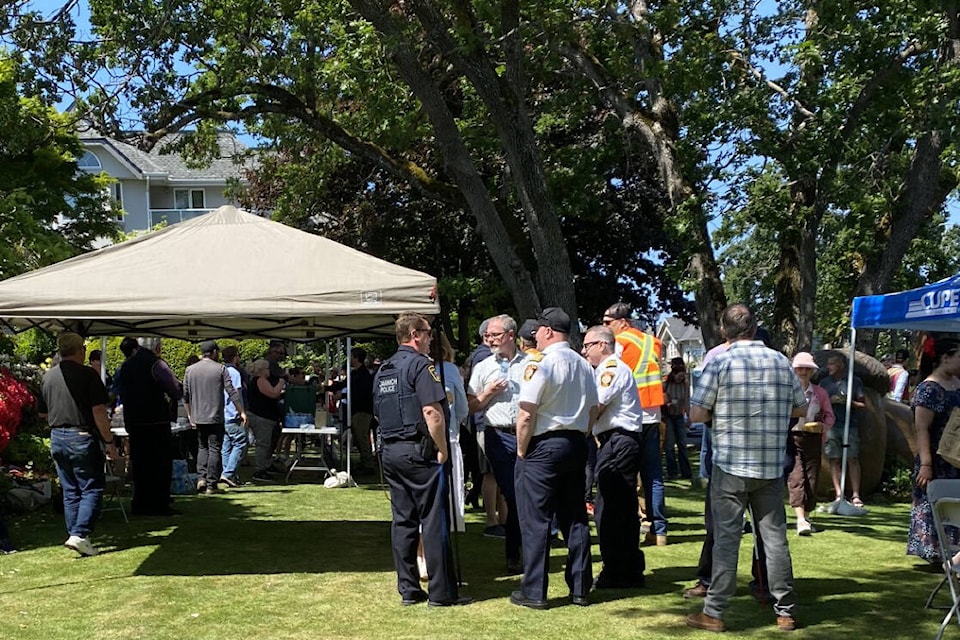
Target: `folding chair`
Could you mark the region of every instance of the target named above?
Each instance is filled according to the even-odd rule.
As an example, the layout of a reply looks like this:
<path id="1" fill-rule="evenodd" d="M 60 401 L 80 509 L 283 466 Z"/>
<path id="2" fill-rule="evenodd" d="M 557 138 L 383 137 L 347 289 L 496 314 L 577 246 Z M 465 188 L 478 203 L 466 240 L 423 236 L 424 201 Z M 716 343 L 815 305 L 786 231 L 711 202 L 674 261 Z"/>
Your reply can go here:
<path id="1" fill-rule="evenodd" d="M 946 533 L 946 527 L 960 527 L 960 480 L 952 479 L 950 480 L 932 480 L 927 487 L 927 496 L 932 508 L 935 526 L 940 544 L 940 551 L 944 577 L 928 598 L 927 607 L 931 604 L 933 598 L 946 582 L 950 586 L 952 603 L 940 626 L 936 639 L 940 640 L 951 618 L 955 615 L 960 626 L 960 577 L 951 568 L 952 557 L 960 549 L 960 545 L 948 543 L 950 539 Z"/>
<path id="2" fill-rule="evenodd" d="M 130 523 L 123 502 L 123 495 L 127 481 L 127 477 L 125 472 L 126 458 L 121 458 L 118 460 L 105 460 L 105 476 L 104 501 L 101 512 L 119 510 L 121 513 L 125 522 Z M 116 506 L 108 506 L 115 503 Z"/>

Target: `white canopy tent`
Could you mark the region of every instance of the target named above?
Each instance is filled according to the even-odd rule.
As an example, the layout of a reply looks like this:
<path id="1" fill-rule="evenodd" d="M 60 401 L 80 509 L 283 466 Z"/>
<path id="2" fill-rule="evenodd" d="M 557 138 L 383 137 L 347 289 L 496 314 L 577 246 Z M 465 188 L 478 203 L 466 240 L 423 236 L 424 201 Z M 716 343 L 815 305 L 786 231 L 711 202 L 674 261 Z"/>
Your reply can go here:
<path id="1" fill-rule="evenodd" d="M 257 337 L 301 341 L 340 337 L 392 336 L 394 316 L 403 311 L 437 314 L 436 279 L 426 274 L 401 267 L 315 235 L 227 206 L 201 217 L 0 282 L 0 323 L 14 331 L 36 326 L 53 331 L 69 329 L 86 336 L 121 335 L 174 337 L 194 341 L 210 338 Z"/>
<path id="2" fill-rule="evenodd" d="M 0 282 L 0 325 L 13 332 L 35 327 L 54 332 L 70 329 L 84 336 L 161 336 L 197 341 L 209 338 L 263 338 L 302 341 L 346 337 L 348 362 L 352 337 L 394 337 L 394 316 L 406 310 L 431 315 L 439 313 L 436 282 L 432 276 L 393 264 L 318 236 L 260 217 L 227 205 L 210 214 Z M 349 450 L 351 412 L 348 406 L 346 430 Z"/>

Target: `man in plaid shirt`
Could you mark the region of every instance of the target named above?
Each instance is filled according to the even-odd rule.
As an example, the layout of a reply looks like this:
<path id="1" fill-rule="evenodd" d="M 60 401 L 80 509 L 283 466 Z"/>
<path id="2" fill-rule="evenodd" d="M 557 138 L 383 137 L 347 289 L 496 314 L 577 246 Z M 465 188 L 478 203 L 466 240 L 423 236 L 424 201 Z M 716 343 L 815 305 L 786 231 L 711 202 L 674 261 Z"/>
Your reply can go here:
<path id="1" fill-rule="evenodd" d="M 736 589 L 736 574 L 744 511 L 749 506 L 766 548 L 769 583 L 779 630 L 793 630 L 796 626 L 794 615 L 796 599 L 793 587 L 792 565 L 786 535 L 786 518 L 783 500 L 783 464 L 790 417 L 804 415 L 806 398 L 789 360 L 782 354 L 764 346 L 763 342 L 754 339 L 758 323 L 747 305 L 735 304 L 724 310 L 720 325 L 730 344 L 729 349 L 712 360 L 703 371 L 691 401 L 691 422 L 706 422 L 712 419 L 713 467 L 710 486 L 715 535 L 712 577 L 702 613 L 687 616 L 687 625 L 713 631 L 726 630 L 722 618 Z"/>

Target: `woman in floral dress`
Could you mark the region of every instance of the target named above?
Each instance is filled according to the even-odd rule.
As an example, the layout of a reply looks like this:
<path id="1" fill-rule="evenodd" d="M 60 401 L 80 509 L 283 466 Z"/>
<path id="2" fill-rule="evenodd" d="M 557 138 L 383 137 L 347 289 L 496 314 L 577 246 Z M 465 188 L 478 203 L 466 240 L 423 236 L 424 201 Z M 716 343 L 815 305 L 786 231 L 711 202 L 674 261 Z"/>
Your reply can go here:
<path id="1" fill-rule="evenodd" d="M 926 489 L 929 482 L 934 479 L 960 479 L 960 469 L 954 467 L 942 459 L 937 453 L 941 436 L 953 409 L 960 405 L 960 341 L 952 338 L 940 338 L 934 344 L 935 360 L 933 372 L 916 387 L 913 402 L 917 448 L 913 476 L 915 483 L 910 527 L 907 546 L 907 554 L 917 556 L 931 562 L 939 562 L 939 543 L 934 525 L 931 505 L 927 498 Z M 957 532 L 953 531 L 951 543 L 956 542 Z"/>

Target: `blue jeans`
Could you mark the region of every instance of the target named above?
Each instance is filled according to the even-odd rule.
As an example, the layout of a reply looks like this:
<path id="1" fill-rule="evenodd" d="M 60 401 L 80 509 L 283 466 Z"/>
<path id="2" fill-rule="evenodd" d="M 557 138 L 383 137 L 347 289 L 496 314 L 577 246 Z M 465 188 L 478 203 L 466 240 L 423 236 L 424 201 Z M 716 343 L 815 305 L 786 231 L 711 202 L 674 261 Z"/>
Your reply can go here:
<path id="1" fill-rule="evenodd" d="M 664 443 L 667 474 L 671 477 L 678 475 L 678 461 L 679 463 L 679 475 L 684 478 L 691 478 L 691 466 L 687 456 L 686 437 L 686 421 L 684 415 L 663 415 L 666 426 L 665 445 Z"/>
<path id="2" fill-rule="evenodd" d="M 51 430 L 51 453 L 56 465 L 57 471 L 63 494 L 64 511 L 68 535 L 86 538 L 92 534 L 95 522 L 101 512 L 101 501 L 105 485 L 104 456 L 100 442 L 95 436 L 75 429 L 55 428 Z"/>
<path id="3" fill-rule="evenodd" d="M 660 448 L 659 423 L 642 425 L 642 448 L 640 474 L 644 489 L 646 517 L 652 522 L 654 533 L 658 535 L 667 535 L 667 523 L 665 511 L 664 489 L 662 468 L 660 462 Z"/>
<path id="4" fill-rule="evenodd" d="M 743 528 L 743 515 L 747 506 L 752 510 L 753 524 L 763 540 L 769 588 L 774 604 L 774 610 L 778 616 L 793 617 L 796 603 L 792 565 L 786 534 L 786 519 L 783 501 L 784 483 L 782 477 L 771 479 L 744 478 L 726 473 L 718 466 L 713 467 L 710 483 L 710 493 L 715 539 L 713 553 L 712 579 L 704 603 L 703 613 L 721 619 L 737 587 L 737 567 Z"/>
<path id="5" fill-rule="evenodd" d="M 231 479 L 235 479 L 240 461 L 246 452 L 247 444 L 247 429 L 241 423 L 227 422 L 225 425 L 225 435 L 222 448 L 222 455 L 223 465 L 222 476 Z"/>
<path id="6" fill-rule="evenodd" d="M 507 519 L 505 527 L 505 558 L 508 563 L 520 561 L 522 540 L 515 486 L 515 469 L 517 458 L 517 440 L 515 435 L 495 428 L 488 425 L 485 430 L 485 448 L 487 458 L 491 466 L 501 493 L 507 505 Z"/>

